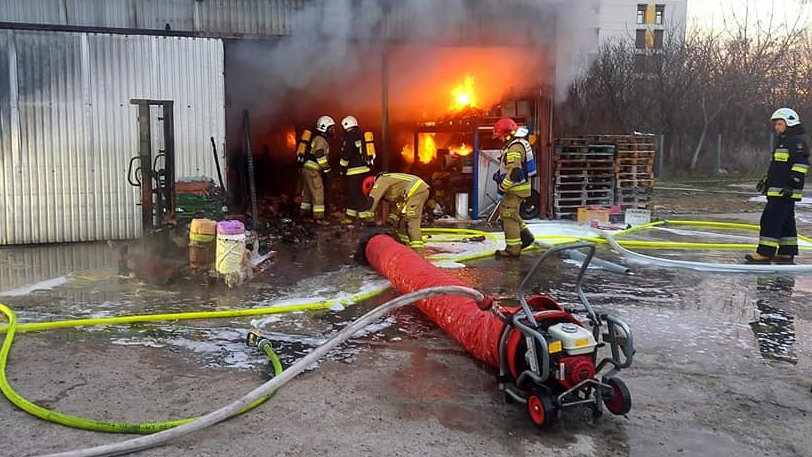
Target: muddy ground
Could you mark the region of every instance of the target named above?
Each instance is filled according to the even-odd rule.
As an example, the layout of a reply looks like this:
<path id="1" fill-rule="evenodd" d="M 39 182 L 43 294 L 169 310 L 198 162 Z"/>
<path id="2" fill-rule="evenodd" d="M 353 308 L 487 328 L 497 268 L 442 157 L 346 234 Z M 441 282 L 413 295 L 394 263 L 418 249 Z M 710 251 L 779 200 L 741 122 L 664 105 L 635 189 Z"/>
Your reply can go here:
<path id="1" fill-rule="evenodd" d="M 590 269 L 584 286 L 593 305 L 624 318 L 635 332 L 637 354 L 633 366 L 621 374 L 633 394 L 633 410 L 625 417 L 607 415 L 596 421 L 586 409 L 568 410 L 550 430 L 535 430 L 522 406 L 504 404 L 493 370 L 476 361 L 414 309 L 401 310 L 279 391 L 270 401 L 251 412 L 174 443 L 138 454 L 146 456 L 220 456 L 243 455 L 325 456 L 733 456 L 812 456 L 812 275 L 722 274 L 663 268 L 631 262 L 633 277 Z M 372 306 L 391 297 L 391 293 L 345 309 L 260 318 L 241 318 L 18 333 L 9 361 L 8 380 L 22 395 L 43 406 L 71 414 L 107 420 L 156 421 L 202 414 L 227 403 L 268 380 L 268 362 L 241 341 L 251 326 L 292 337 L 278 345 L 286 365 Z M 278 246 L 279 263 L 245 287 L 234 291 L 193 277 L 163 285 L 117 276 L 117 259 L 108 245 L 0 249 L 0 270 L 26 269 L 22 260 L 58 264 L 66 258 L 101 258 L 97 263 L 71 273 L 45 267 L 40 281 L 69 273 L 64 280 L 45 283 L 34 289 L 0 287 L 0 301 L 12 307 L 24 323 L 90 316 L 240 308 L 261 305 L 302 292 L 302 288 L 350 288 L 376 280 L 373 273 L 355 266 L 350 258 L 359 229 L 340 228 L 319 230 L 314 241 Z M 661 183 L 654 196 L 657 217 L 756 222 L 763 203 L 749 201 L 753 195 L 750 183 L 717 182 Z M 127 436 L 77 430 L 35 419 L 2 399 L 0 406 L 0 455 L 29 456 L 124 440 Z M 450 272 L 493 296 L 510 296 L 538 256 L 530 253 L 517 261 L 479 260 Z M 566 303 L 576 303 L 572 286 L 576 265 L 557 261 L 543 269 L 533 288 Z M 812 235 L 812 209 L 799 207 L 798 218 L 802 233 Z M 626 263 L 624 259 L 601 249 L 600 257 Z M 715 254 L 736 262 L 743 252 Z M 705 253 L 683 253 L 681 258 L 707 259 Z M 318 276 L 316 286 L 300 280 Z"/>

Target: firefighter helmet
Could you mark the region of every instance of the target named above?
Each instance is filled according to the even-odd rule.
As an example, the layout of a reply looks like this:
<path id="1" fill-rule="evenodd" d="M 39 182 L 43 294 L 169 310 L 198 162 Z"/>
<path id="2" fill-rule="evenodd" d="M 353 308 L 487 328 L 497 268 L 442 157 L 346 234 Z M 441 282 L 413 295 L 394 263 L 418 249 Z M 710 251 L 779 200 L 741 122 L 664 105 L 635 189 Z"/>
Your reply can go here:
<path id="1" fill-rule="evenodd" d="M 780 108 L 773 113 L 771 120 L 784 120 L 789 128 L 790 127 L 800 124 L 800 120 L 797 112 L 789 108 Z"/>
<path id="2" fill-rule="evenodd" d="M 512 118 L 506 117 L 498 120 L 494 125 L 493 138 L 498 138 L 504 141 L 510 136 L 514 134 L 518 128 L 517 124 Z"/>
<path id="3" fill-rule="evenodd" d="M 362 182 L 362 190 L 365 196 L 368 196 L 374 186 L 376 178 L 375 176 L 370 175 L 365 178 Z"/>
<path id="4" fill-rule="evenodd" d="M 335 125 L 334 120 L 330 117 L 325 115 L 318 118 L 316 125 L 316 130 L 323 133 L 327 133 L 329 128 Z"/>
<path id="5" fill-rule="evenodd" d="M 345 131 L 349 130 L 353 128 L 358 128 L 359 125 L 357 119 L 353 116 L 346 116 L 341 122 L 342 127 Z"/>

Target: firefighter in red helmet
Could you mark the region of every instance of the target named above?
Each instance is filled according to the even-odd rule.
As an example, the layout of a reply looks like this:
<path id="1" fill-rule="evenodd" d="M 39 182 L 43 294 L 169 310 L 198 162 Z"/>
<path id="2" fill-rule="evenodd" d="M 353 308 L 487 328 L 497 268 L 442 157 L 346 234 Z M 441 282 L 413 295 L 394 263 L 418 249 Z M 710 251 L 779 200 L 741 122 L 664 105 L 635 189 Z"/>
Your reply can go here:
<path id="1" fill-rule="evenodd" d="M 530 145 L 524 137 L 528 134 L 527 129 L 519 127 L 513 119 L 507 117 L 498 120 L 494 126 L 493 138 L 499 138 L 503 143 L 502 155 L 500 159 L 500 169 L 494 176 L 499 194 L 503 196 L 500 206 L 499 211 L 503 224 L 506 246 L 505 250 L 496 250 L 495 255 L 503 257 L 518 257 L 522 249 L 533 243 L 534 237 L 520 216 L 519 210 L 523 200 L 531 195 L 531 184 L 525 164 L 528 154 L 533 154 L 530 150 Z"/>

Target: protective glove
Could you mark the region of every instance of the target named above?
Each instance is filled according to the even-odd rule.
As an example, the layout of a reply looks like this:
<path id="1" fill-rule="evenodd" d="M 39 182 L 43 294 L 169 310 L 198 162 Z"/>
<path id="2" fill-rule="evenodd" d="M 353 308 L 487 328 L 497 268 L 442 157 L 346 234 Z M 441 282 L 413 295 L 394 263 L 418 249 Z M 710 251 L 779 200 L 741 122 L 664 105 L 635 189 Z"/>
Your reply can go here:
<path id="1" fill-rule="evenodd" d="M 767 186 L 766 185 L 767 179 L 767 175 L 765 174 L 761 176 L 761 177 L 756 184 L 756 189 L 760 194 L 765 195 L 766 195 Z"/>
<path id="2" fill-rule="evenodd" d="M 781 192 L 781 197 L 791 197 L 793 194 L 793 189 L 789 188 L 783 188 Z"/>
<path id="3" fill-rule="evenodd" d="M 504 193 L 500 192 L 499 192 L 495 198 L 495 202 L 496 200 L 498 202 L 503 200 L 504 198 Z"/>

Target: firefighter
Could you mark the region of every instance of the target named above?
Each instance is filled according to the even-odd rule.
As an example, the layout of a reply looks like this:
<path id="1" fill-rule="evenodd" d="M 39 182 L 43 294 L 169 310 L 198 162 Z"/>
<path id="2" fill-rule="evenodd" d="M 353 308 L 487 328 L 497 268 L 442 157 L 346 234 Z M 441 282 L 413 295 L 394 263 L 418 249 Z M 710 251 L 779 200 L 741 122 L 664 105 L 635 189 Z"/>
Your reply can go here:
<path id="1" fill-rule="evenodd" d="M 347 185 L 347 207 L 345 217 L 340 223 L 345 224 L 352 224 L 356 218 L 362 222 L 370 222 L 373 214 L 367 210 L 367 198 L 364 193 L 362 187 L 364 180 L 370 175 L 370 161 L 367 155 L 367 148 L 363 132 L 360 130 L 357 119 L 353 116 L 346 116 L 341 122 L 344 134 L 340 163 L 341 172 L 345 177 Z"/>
<path id="2" fill-rule="evenodd" d="M 520 216 L 519 209 L 523 200 L 531 195 L 531 186 L 526 165 L 528 154 L 532 159 L 532 152 L 529 144 L 525 138 L 527 130 L 519 127 L 513 119 L 506 117 L 497 121 L 494 126 L 493 138 L 499 138 L 503 143 L 502 155 L 500 159 L 500 170 L 494 175 L 494 179 L 497 183 L 497 190 L 502 199 L 499 206 L 499 214 L 502 220 L 506 246 L 505 250 L 496 250 L 495 255 L 503 257 L 518 257 L 522 249 L 532 244 L 535 238 Z"/>
<path id="3" fill-rule="evenodd" d="M 777 146 L 774 152 L 765 179 L 757 185 L 758 190 L 767 196 L 767 203 L 763 211 L 760 221 L 759 243 L 755 254 L 749 254 L 745 256 L 747 263 L 794 263 L 794 256 L 798 254 L 798 246 L 794 207 L 796 201 L 802 200 L 804 183 L 809 167 L 809 138 L 802 126 L 798 115 L 794 110 L 787 108 L 779 108 L 771 117 L 777 138 Z"/>
<path id="4" fill-rule="evenodd" d="M 381 173 L 376 179 L 368 197 L 369 207 L 369 213 L 374 216 L 379 203 L 383 200 L 388 202 L 392 211 L 390 219 L 394 214 L 398 216 L 396 221 L 393 221 L 401 241 L 413 249 L 420 251 L 423 247 L 421 228 L 421 221 L 423 208 L 429 196 L 430 188 L 421 178 L 410 174 L 400 173 Z"/>
<path id="5" fill-rule="evenodd" d="M 300 210 L 302 216 L 306 216 L 312 212 L 313 219 L 320 225 L 329 225 L 325 218 L 324 185 L 322 175 L 330 172 L 329 157 L 329 148 L 328 138 L 334 135 L 335 122 L 330 116 L 321 116 L 316 122 L 316 132 L 306 149 L 307 153 L 301 158 L 302 164 L 301 176 L 303 184 L 303 192 Z"/>

